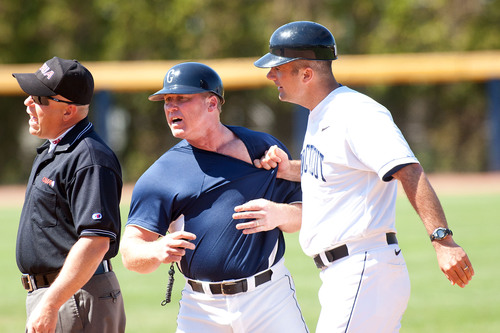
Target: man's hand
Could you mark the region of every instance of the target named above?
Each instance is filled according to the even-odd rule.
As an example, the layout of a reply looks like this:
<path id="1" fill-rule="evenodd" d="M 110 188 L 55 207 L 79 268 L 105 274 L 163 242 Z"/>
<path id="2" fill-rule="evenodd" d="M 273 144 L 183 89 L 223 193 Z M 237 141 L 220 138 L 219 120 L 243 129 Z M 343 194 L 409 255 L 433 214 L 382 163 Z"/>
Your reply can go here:
<path id="1" fill-rule="evenodd" d="M 41 300 L 30 315 L 26 327 L 27 332 L 55 332 L 58 319 L 58 314 L 59 310 L 68 300 L 73 295 L 87 283 L 90 279 L 109 248 L 109 238 L 105 237 L 92 236 L 82 236 L 72 247 L 59 274 L 50 287 L 45 290 Z"/>
<path id="2" fill-rule="evenodd" d="M 267 170 L 278 167 L 277 177 L 282 179 L 286 179 L 291 181 L 300 182 L 300 161 L 295 161 L 289 160 L 287 153 L 275 145 L 269 148 L 261 158 L 253 161 L 255 166 L 259 168 L 263 168 Z"/>
<path id="3" fill-rule="evenodd" d="M 174 262 L 179 262 L 185 254 L 187 249 L 193 250 L 195 249 L 195 245 L 189 241 L 196 239 L 196 237 L 194 234 L 184 231 L 178 231 L 173 233 L 168 234 L 164 237 L 158 240 L 156 244 L 156 254 L 157 258 L 161 263 L 168 264 Z"/>
<path id="4" fill-rule="evenodd" d="M 440 202 L 420 164 L 409 164 L 393 174 L 394 178 L 400 181 L 410 202 L 420 217 L 429 235 L 438 227 L 442 227 L 447 228 L 448 226 L 444 212 Z M 474 273 L 471 263 L 465 251 L 458 245 L 454 241 L 451 235 L 440 241 L 431 241 L 434 247 L 436 252 L 438 263 L 440 268 L 452 285 L 456 284 L 463 288 L 471 279 Z"/>
<path id="5" fill-rule="evenodd" d="M 452 285 L 457 285 L 463 288 L 470 282 L 474 274 L 474 270 L 470 261 L 465 251 L 448 236 L 445 240 L 432 242 L 435 248 L 438 262 L 440 268 Z"/>
<path id="6" fill-rule="evenodd" d="M 196 235 L 192 233 L 184 231 L 178 231 L 170 233 L 163 237 L 158 234 L 133 225 L 126 226 L 122 239 L 120 251 L 122 256 L 122 261 L 125 267 L 130 270 L 145 274 L 152 272 L 158 268 L 162 263 L 169 264 L 173 262 L 179 262 L 185 254 L 187 249 L 193 250 L 196 246 L 189 241 L 196 239 Z"/>
<path id="7" fill-rule="evenodd" d="M 58 319 L 58 309 L 48 306 L 45 298 L 44 297 L 40 303 L 37 306 L 28 319 L 26 327 L 26 333 L 51 333 L 55 332 Z"/>
<path id="8" fill-rule="evenodd" d="M 284 160 L 288 160 L 288 157 L 286 153 L 275 145 L 273 145 L 267 150 L 263 156 L 259 159 L 254 160 L 254 165 L 259 168 L 263 168 L 269 170 L 278 166 L 278 163 L 280 163 Z"/>
<path id="9" fill-rule="evenodd" d="M 234 208 L 235 212 L 232 217 L 236 220 L 239 219 L 253 219 L 250 221 L 236 224 L 237 230 L 242 230 L 244 234 L 251 234 L 264 231 L 268 231 L 278 227 L 283 231 L 288 232 L 295 232 L 300 229 L 301 219 L 301 204 L 280 204 L 264 199 L 256 199 Z"/>

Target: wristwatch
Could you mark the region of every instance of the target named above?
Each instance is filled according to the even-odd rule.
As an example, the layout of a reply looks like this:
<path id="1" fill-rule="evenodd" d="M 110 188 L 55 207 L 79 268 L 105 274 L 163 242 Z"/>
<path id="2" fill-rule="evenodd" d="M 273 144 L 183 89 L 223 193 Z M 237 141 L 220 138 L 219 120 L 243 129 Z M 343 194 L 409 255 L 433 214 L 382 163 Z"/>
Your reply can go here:
<path id="1" fill-rule="evenodd" d="M 430 236 L 431 241 L 437 240 L 439 241 L 444 239 L 449 235 L 453 235 L 453 232 L 449 229 L 441 227 L 437 228 L 436 228 Z"/>

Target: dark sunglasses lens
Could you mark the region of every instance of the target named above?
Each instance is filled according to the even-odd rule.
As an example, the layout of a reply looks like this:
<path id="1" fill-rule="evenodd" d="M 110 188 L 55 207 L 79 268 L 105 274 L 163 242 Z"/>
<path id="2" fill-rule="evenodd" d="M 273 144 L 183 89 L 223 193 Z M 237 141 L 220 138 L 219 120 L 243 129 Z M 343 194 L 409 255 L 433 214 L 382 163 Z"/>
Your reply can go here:
<path id="1" fill-rule="evenodd" d="M 36 104 L 43 105 L 48 105 L 49 103 L 48 104 L 48 99 L 46 97 L 40 96 L 32 96 L 33 99 Z"/>

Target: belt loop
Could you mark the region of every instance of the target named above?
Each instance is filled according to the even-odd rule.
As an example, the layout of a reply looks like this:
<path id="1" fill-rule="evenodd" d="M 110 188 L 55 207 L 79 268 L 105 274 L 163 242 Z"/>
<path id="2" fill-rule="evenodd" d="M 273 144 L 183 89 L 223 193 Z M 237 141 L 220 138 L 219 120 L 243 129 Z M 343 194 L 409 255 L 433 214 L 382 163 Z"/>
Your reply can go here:
<path id="1" fill-rule="evenodd" d="M 37 280 L 30 275 L 27 275 L 29 285 L 30 289 L 29 291 L 33 291 L 38 289 L 37 286 L 36 281 Z"/>
<path id="2" fill-rule="evenodd" d="M 202 283 L 203 292 L 206 294 L 211 295 L 212 295 L 212 292 L 210 288 L 210 284 L 208 283 Z"/>
<path id="3" fill-rule="evenodd" d="M 255 289 L 256 285 L 256 277 L 252 278 L 249 278 L 245 281 L 247 281 L 247 291 L 251 291 Z"/>
<path id="4" fill-rule="evenodd" d="M 398 244 L 398 239 L 397 241 L 396 233 L 390 232 L 388 233 L 386 233 L 386 237 L 387 243 L 388 245 L 397 244 Z"/>
<path id="5" fill-rule="evenodd" d="M 104 270 L 104 272 L 108 272 L 110 271 L 109 267 L 108 260 L 103 260 L 102 262 Z"/>
<path id="6" fill-rule="evenodd" d="M 330 262 L 326 256 L 326 252 L 321 252 L 319 255 L 320 258 L 323 264 L 323 266 L 325 266 L 329 264 Z"/>

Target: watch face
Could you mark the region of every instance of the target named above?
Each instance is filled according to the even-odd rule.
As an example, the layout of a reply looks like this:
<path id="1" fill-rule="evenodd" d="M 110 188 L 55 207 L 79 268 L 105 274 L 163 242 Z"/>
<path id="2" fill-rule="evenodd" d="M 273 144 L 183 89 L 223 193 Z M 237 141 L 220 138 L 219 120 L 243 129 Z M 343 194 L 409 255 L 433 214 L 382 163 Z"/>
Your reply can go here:
<path id="1" fill-rule="evenodd" d="M 437 237 L 435 238 L 441 239 L 446 235 L 445 230 L 441 229 L 437 230 Z"/>

